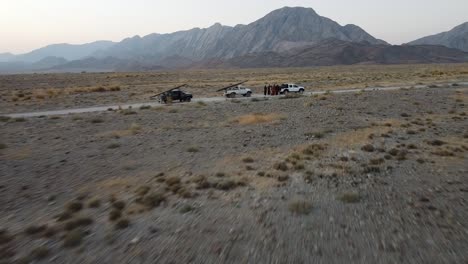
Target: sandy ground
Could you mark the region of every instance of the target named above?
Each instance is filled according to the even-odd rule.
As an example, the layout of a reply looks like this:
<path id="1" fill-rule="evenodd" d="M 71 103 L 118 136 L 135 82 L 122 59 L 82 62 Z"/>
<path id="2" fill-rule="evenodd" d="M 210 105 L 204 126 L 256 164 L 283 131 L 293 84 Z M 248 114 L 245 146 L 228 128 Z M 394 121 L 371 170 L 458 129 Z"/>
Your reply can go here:
<path id="1" fill-rule="evenodd" d="M 295 83 L 305 86 L 307 91 L 316 91 L 373 87 L 400 86 L 414 86 L 422 84 L 455 83 L 468 81 L 468 64 L 436 64 L 432 65 L 393 65 L 387 66 L 375 65 L 299 68 L 265 69 L 201 70 L 160 72 L 112 73 L 54 74 L 0 75 L 0 114 L 52 110 L 60 109 L 145 102 L 153 95 L 183 84 L 189 85 L 184 90 L 193 94 L 194 98 L 223 96 L 217 90 L 232 84 L 248 80 L 245 85 L 252 89 L 255 93 L 263 93 L 263 88 L 266 83 Z"/>
<path id="2" fill-rule="evenodd" d="M 0 262 L 73 263 L 464 263 L 468 262 L 467 160 L 468 142 L 466 108 L 468 88 L 450 87 L 310 96 L 300 98 L 199 103 L 58 117 L 1 120 L 0 165 Z"/>

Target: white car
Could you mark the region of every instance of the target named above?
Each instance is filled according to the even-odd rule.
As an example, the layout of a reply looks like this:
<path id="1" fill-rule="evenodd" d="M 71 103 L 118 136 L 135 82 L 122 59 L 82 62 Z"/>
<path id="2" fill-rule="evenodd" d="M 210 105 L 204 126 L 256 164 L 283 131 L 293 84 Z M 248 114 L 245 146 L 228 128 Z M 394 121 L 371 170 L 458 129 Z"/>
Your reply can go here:
<path id="1" fill-rule="evenodd" d="M 305 88 L 301 86 L 294 84 L 283 84 L 279 87 L 281 88 L 280 93 L 281 94 L 288 94 L 290 92 L 299 93 L 303 93 L 305 90 Z"/>
<path id="2" fill-rule="evenodd" d="M 241 95 L 245 97 L 249 97 L 253 94 L 252 93 L 251 89 L 247 88 L 243 86 L 239 85 L 228 89 L 225 91 L 224 95 L 229 98 L 233 98 L 237 96 L 235 95 Z"/>

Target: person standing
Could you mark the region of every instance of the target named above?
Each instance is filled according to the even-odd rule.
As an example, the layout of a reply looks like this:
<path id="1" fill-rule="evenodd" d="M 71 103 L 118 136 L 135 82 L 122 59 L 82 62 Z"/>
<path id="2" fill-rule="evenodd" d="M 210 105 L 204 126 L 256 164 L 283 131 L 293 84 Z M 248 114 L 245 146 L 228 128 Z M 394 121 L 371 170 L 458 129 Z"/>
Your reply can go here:
<path id="1" fill-rule="evenodd" d="M 267 92 L 268 88 L 266 84 L 265 83 L 264 90 L 264 96 L 268 95 L 267 94 Z"/>
<path id="2" fill-rule="evenodd" d="M 271 95 L 272 87 L 269 83 L 268 88 L 268 95 Z"/>

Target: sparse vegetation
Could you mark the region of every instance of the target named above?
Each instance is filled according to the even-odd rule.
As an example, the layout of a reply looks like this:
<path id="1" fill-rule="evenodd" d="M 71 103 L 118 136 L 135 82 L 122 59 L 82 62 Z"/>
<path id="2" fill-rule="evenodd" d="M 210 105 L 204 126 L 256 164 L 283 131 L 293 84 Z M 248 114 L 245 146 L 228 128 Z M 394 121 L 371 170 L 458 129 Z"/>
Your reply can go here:
<path id="1" fill-rule="evenodd" d="M 190 147 L 186 150 L 191 153 L 195 153 L 199 152 L 199 149 L 196 147 Z"/>
<path id="2" fill-rule="evenodd" d="M 375 149 L 373 145 L 369 144 L 367 144 L 363 146 L 362 145 L 361 150 L 368 152 L 374 152 Z"/>
<path id="3" fill-rule="evenodd" d="M 41 260 L 46 258 L 50 253 L 50 249 L 46 246 L 40 246 L 33 249 L 30 254 L 30 258 L 34 260 Z"/>
<path id="4" fill-rule="evenodd" d="M 63 246 L 67 248 L 70 248 L 79 246 L 82 242 L 83 238 L 84 240 L 85 235 L 82 231 L 78 229 L 74 229 L 66 234 L 63 239 Z"/>
<path id="5" fill-rule="evenodd" d="M 115 229 L 123 229 L 127 228 L 130 224 L 130 220 L 129 220 L 126 218 L 122 218 L 118 220 L 115 224 Z"/>
<path id="6" fill-rule="evenodd" d="M 359 194 L 360 193 L 354 192 L 346 192 L 342 194 L 337 198 L 341 201 L 345 203 L 357 203 L 359 202 L 361 198 Z"/>
<path id="7" fill-rule="evenodd" d="M 284 116 L 279 114 L 271 114 L 255 113 L 253 114 L 243 115 L 232 120 L 232 122 L 237 123 L 241 125 L 252 125 L 264 123 L 276 122 L 280 120 L 284 119 Z"/>
<path id="8" fill-rule="evenodd" d="M 254 159 L 250 157 L 246 157 L 241 160 L 245 163 L 253 163 L 254 161 Z"/>
<path id="9" fill-rule="evenodd" d="M 116 149 L 120 147 L 121 145 L 118 143 L 112 143 L 108 145 L 107 148 L 110 149 Z"/>
<path id="10" fill-rule="evenodd" d="M 43 232 L 47 229 L 47 225 L 30 225 L 25 229 L 25 233 L 29 235 L 35 235 Z"/>
<path id="11" fill-rule="evenodd" d="M 101 203 L 100 199 L 98 198 L 94 198 L 90 200 L 89 199 L 88 206 L 90 208 L 96 208 L 100 207 Z"/>
<path id="12" fill-rule="evenodd" d="M 289 211 L 295 214 L 300 215 L 307 215 L 311 212 L 312 206 L 312 204 L 308 201 L 300 199 L 295 199 L 290 202 L 288 207 Z"/>
<path id="13" fill-rule="evenodd" d="M 73 201 L 66 204 L 66 210 L 72 213 L 80 211 L 83 207 L 83 204 L 81 202 L 77 201 Z"/>
<path id="14" fill-rule="evenodd" d="M 115 209 L 114 209 L 109 212 L 109 219 L 110 221 L 114 221 L 118 219 L 122 216 L 122 214 L 121 210 Z"/>
<path id="15" fill-rule="evenodd" d="M 88 122 L 95 124 L 104 123 L 104 120 L 100 118 L 94 118 L 92 119 Z"/>

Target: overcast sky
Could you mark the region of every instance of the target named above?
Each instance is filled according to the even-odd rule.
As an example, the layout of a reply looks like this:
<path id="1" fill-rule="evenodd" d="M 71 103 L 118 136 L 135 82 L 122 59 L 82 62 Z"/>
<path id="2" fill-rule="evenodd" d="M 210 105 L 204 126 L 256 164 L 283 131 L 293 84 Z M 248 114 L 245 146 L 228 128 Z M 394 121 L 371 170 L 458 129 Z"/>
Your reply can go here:
<path id="1" fill-rule="evenodd" d="M 468 21 L 468 0 L 313 0 L 167 0 L 0 0 L 0 52 L 23 53 L 53 43 L 69 43 L 78 44 L 101 40 L 119 41 L 124 38 L 136 35 L 146 35 L 152 33 L 166 33 L 198 27 L 207 27 L 217 22 L 225 25 L 248 24 L 276 9 L 285 6 L 301 6 L 314 8 L 318 14 L 328 17 L 342 25 L 352 23 L 361 27 L 372 35 L 394 44 L 401 44 L 424 36 L 449 30 L 459 24 Z"/>

